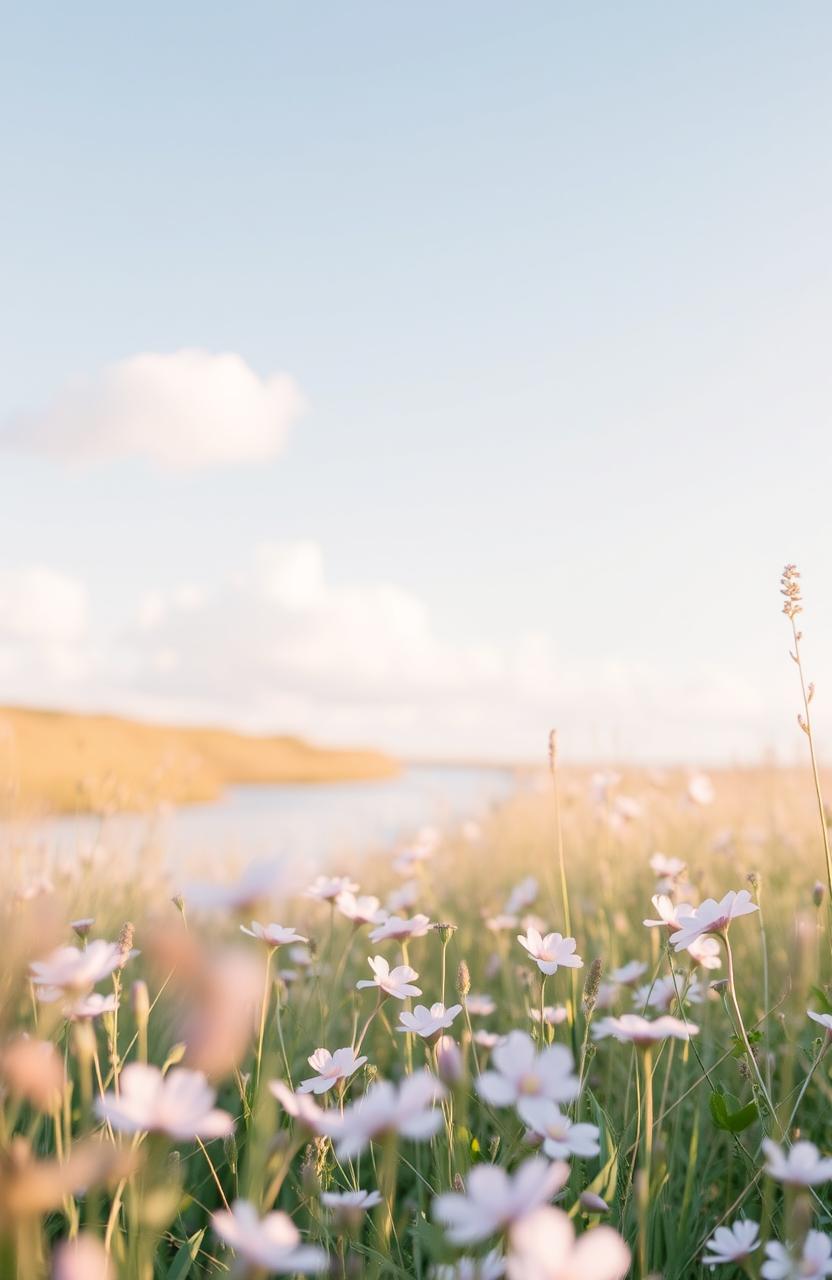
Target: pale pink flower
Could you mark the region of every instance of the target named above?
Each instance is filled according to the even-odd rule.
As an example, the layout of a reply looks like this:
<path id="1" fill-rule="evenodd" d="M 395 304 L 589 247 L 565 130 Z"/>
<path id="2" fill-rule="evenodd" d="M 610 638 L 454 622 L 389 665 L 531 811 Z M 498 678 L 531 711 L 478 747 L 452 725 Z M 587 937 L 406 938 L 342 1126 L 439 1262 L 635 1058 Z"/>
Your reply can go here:
<path id="1" fill-rule="evenodd" d="M 638 1046 L 646 1046 L 664 1039 L 671 1038 L 687 1040 L 699 1031 L 698 1026 L 670 1016 L 663 1016 L 651 1021 L 634 1013 L 625 1013 L 618 1017 L 608 1016 L 598 1022 L 592 1024 L 592 1033 L 595 1040 L 612 1037 L 621 1042 L 631 1042 Z"/>
<path id="2" fill-rule="evenodd" d="M 184 898 L 189 906 L 199 910 L 242 911 L 251 910 L 271 896 L 275 889 L 281 874 L 278 866 L 272 862 L 256 862 L 245 869 L 236 882 L 228 883 L 215 883 L 203 882 L 189 885 L 184 892 Z"/>
<path id="3" fill-rule="evenodd" d="M 230 1210 L 216 1211 L 212 1216 L 214 1231 L 236 1255 L 255 1267 L 269 1273 L 292 1275 L 299 1273 L 319 1273 L 328 1269 L 328 1258 L 326 1253 L 316 1246 L 304 1245 L 299 1231 L 287 1213 L 280 1211 L 271 1212 L 261 1218 L 253 1204 L 244 1200 L 236 1200 Z"/>
<path id="4" fill-rule="evenodd" d="M 165 1077 L 157 1067 L 132 1062 L 120 1074 L 120 1094 L 108 1093 L 95 1103 L 96 1114 L 116 1131 L 129 1133 L 158 1132 L 178 1140 L 207 1139 L 226 1136 L 233 1131 L 234 1121 L 227 1112 L 213 1108 L 217 1093 L 208 1083 L 203 1073 L 183 1068 L 174 1068 Z"/>
<path id="5" fill-rule="evenodd" d="M 827 1234 L 813 1230 L 809 1230 L 799 1256 L 777 1241 L 771 1241 L 765 1245 L 766 1259 L 760 1273 L 762 1280 L 821 1280 L 832 1275 L 832 1239 Z"/>
<path id="6" fill-rule="evenodd" d="M 458 1004 L 446 1008 L 442 1002 L 436 1002 L 429 1008 L 423 1005 L 416 1005 L 412 1013 L 404 1009 L 400 1014 L 400 1024 L 396 1029 L 401 1032 L 415 1034 L 429 1040 L 438 1036 L 440 1032 L 452 1026 L 454 1020 L 462 1010 L 462 1006 Z"/>
<path id="7" fill-rule="evenodd" d="M 713 970 L 721 967 L 722 962 L 720 945 L 717 938 L 706 936 L 696 939 L 690 943 L 687 949 L 687 953 L 692 965 L 708 970 Z"/>
<path id="8" fill-rule="evenodd" d="M 583 966 L 583 960 L 576 954 L 576 941 L 572 938 L 565 938 L 558 932 L 549 933 L 543 936 L 535 928 L 530 928 L 526 935 L 518 935 L 518 941 L 536 962 L 541 972 L 546 975 L 553 975 L 560 966 L 571 968 L 578 968 Z"/>
<path id="9" fill-rule="evenodd" d="M 625 986 L 634 984 L 647 970 L 648 966 L 646 963 L 638 961 L 632 961 L 614 970 L 609 975 L 610 981 L 616 984 Z"/>
<path id="10" fill-rule="evenodd" d="M 815 1011 L 807 1010 L 808 1017 L 824 1028 L 828 1036 L 832 1037 L 832 1014 L 826 1013 L 819 1013 Z"/>
<path id="11" fill-rule="evenodd" d="M 341 1192 L 322 1192 L 320 1197 L 322 1205 L 329 1209 L 336 1221 L 342 1224 L 357 1227 L 366 1212 L 382 1203 L 382 1197 L 378 1190 L 366 1191 L 361 1189 Z"/>
<path id="12" fill-rule="evenodd" d="M 39 999 L 46 1001 L 55 1001 L 64 993 L 81 993 L 89 990 L 100 981 L 122 967 L 124 957 L 117 943 L 95 940 L 82 949 L 71 946 L 62 947 L 54 951 L 43 960 L 32 962 L 30 967 L 31 979 L 34 985 L 39 988 Z"/>
<path id="13" fill-rule="evenodd" d="M 412 879 L 402 883 L 397 889 L 391 891 L 386 900 L 386 910 L 391 913 L 396 913 L 412 908 L 417 901 L 422 890 L 422 886 L 419 880 Z"/>
<path id="14" fill-rule="evenodd" d="M 713 1266 L 717 1264 L 735 1263 L 744 1261 L 760 1244 L 758 1223 L 749 1219 L 739 1219 L 730 1226 L 718 1226 L 706 1246 L 707 1252 L 703 1255 L 702 1262 L 704 1266 Z"/>
<path id="15" fill-rule="evenodd" d="M 702 1003 L 706 997 L 705 992 L 699 983 L 694 981 L 687 986 L 682 978 L 675 981 L 669 977 L 657 978 L 652 984 L 645 984 L 633 993 L 633 1005 L 637 1008 L 651 1007 L 666 1013 L 677 1000 L 677 990 L 684 1003 Z"/>
<path id="16" fill-rule="evenodd" d="M 470 993 L 465 999 L 465 1006 L 470 1016 L 488 1016 L 496 1011 L 496 1004 L 493 998 L 487 994 L 478 994 Z"/>
<path id="17" fill-rule="evenodd" d="M 366 1056 L 357 1057 L 352 1047 L 343 1047 L 331 1054 L 326 1048 L 319 1048 L 308 1059 L 309 1064 L 317 1074 L 301 1082 L 298 1091 L 302 1093 L 324 1094 L 341 1081 L 346 1081 L 367 1062 Z"/>
<path id="18" fill-rule="evenodd" d="M 384 922 L 371 931 L 369 935 L 371 941 L 378 942 L 389 939 L 403 940 L 424 936 L 431 928 L 430 918 L 423 914 L 418 914 L 409 919 L 393 915 L 386 918 Z"/>
<path id="19" fill-rule="evenodd" d="M 484 1100 L 494 1106 L 500 1107 L 517 1104 L 520 1098 L 538 1096 L 548 1098 L 556 1102 L 569 1102 L 578 1095 L 579 1085 L 571 1053 L 563 1044 L 552 1044 L 538 1054 L 532 1038 L 522 1031 L 514 1030 L 507 1037 L 505 1042 L 496 1046 L 492 1055 L 493 1069 L 482 1073 L 476 1081 L 476 1090 Z"/>
<path id="20" fill-rule="evenodd" d="M 335 900 L 336 906 L 340 913 L 357 926 L 368 924 L 380 924 L 387 918 L 387 912 L 382 909 L 379 899 L 371 895 L 357 896 L 352 891 L 346 891 L 339 894 Z"/>
<path id="21" fill-rule="evenodd" d="M 545 1006 L 543 1010 L 544 1021 L 546 1025 L 555 1026 L 562 1024 L 567 1019 L 568 1013 L 566 1007 L 562 1004 L 551 1006 Z M 530 1016 L 533 1022 L 540 1023 L 541 1017 L 541 1010 L 537 1007 L 530 1008 Z"/>
<path id="22" fill-rule="evenodd" d="M 704 935 L 709 935 L 724 932 L 733 919 L 758 911 L 758 907 L 751 899 L 750 893 L 746 890 L 728 892 L 721 900 L 707 899 L 697 908 L 685 915 L 679 912 L 679 928 L 672 938 L 675 950 L 679 952 Z"/>
<path id="23" fill-rule="evenodd" d="M 576 1239 L 573 1226 L 567 1214 L 556 1208 L 546 1206 L 537 1209 L 535 1213 L 526 1215 L 511 1227 L 507 1274 L 510 1280 L 623 1280 L 630 1268 L 630 1251 L 621 1236 L 609 1226 L 591 1228 Z"/>
<path id="24" fill-rule="evenodd" d="M 519 882 L 511 892 L 506 902 L 504 910 L 508 915 L 518 915 L 532 904 L 538 895 L 539 887 L 537 879 L 532 876 L 528 876 Z"/>
<path id="25" fill-rule="evenodd" d="M 765 1138 L 761 1144 L 766 1158 L 765 1172 L 775 1180 L 791 1186 L 811 1186 L 820 1185 L 832 1180 L 832 1158 L 821 1156 L 819 1150 L 813 1143 L 806 1141 L 799 1141 L 786 1151 L 772 1139 Z"/>
<path id="26" fill-rule="evenodd" d="M 512 1176 L 499 1165 L 477 1164 L 468 1175 L 465 1193 L 449 1192 L 439 1195 L 433 1202 L 433 1217 L 444 1226 L 449 1242 L 462 1245 L 476 1243 L 511 1227 L 553 1198 L 564 1187 L 569 1175 L 569 1166 L 561 1162 L 550 1163 L 543 1159 L 535 1157 L 524 1162 Z"/>
<path id="27" fill-rule="evenodd" d="M 103 1245 L 94 1235 L 83 1233 L 72 1240 L 60 1243 L 56 1248 L 53 1257 L 52 1280 L 114 1280 L 115 1273 Z"/>
<path id="28" fill-rule="evenodd" d="M 429 1280 L 502 1280 L 506 1273 L 505 1259 L 499 1251 L 495 1249 L 480 1258 L 460 1257 L 453 1263 L 433 1264 L 428 1271 Z"/>
<path id="29" fill-rule="evenodd" d="M 479 1046 L 489 1051 L 506 1042 L 507 1036 L 485 1029 L 478 1029 L 473 1034 L 473 1042 Z"/>
<path id="30" fill-rule="evenodd" d="M 660 852 L 656 852 L 650 857 L 649 864 L 656 876 L 664 880 L 675 881 L 687 870 L 687 863 L 675 857 L 669 857 Z"/>
<path id="31" fill-rule="evenodd" d="M 366 1149 L 371 1143 L 388 1134 L 397 1134 L 415 1140 L 423 1140 L 433 1136 L 443 1124 L 442 1112 L 434 1107 L 447 1093 L 441 1082 L 424 1070 L 405 1077 L 398 1088 L 391 1082 L 382 1080 L 373 1085 L 362 1098 L 344 1110 L 343 1115 L 328 1118 L 328 1131 L 333 1139 L 338 1159 L 351 1159 Z"/>
<path id="32" fill-rule="evenodd" d="M 458 1083 L 463 1079 L 465 1072 L 464 1058 L 458 1045 L 451 1036 L 442 1035 L 436 1042 L 435 1046 L 436 1068 L 440 1079 L 447 1085 L 452 1086 Z"/>
<path id="33" fill-rule="evenodd" d="M 241 925 L 241 930 L 244 934 L 264 942 L 269 946 L 274 948 L 287 945 L 308 943 L 308 938 L 297 933 L 294 929 L 274 923 L 264 925 L 252 920 L 250 929 Z"/>
<path id="34" fill-rule="evenodd" d="M 708 776 L 702 773 L 698 773 L 691 776 L 688 781 L 687 788 L 688 797 L 695 805 L 706 806 L 712 804 L 715 798 L 715 789 L 712 782 Z"/>
<path id="35" fill-rule="evenodd" d="M 89 995 L 83 996 L 64 1008 L 64 1012 L 67 1017 L 74 1021 L 90 1020 L 115 1011 L 118 1006 L 118 999 L 114 992 L 106 995 L 92 991 Z"/>
<path id="36" fill-rule="evenodd" d="M 652 896 L 651 901 L 660 918 L 656 919 L 647 918 L 643 920 L 643 924 L 648 927 L 666 927 L 671 934 L 677 932 L 680 928 L 680 916 L 691 916 L 695 909 L 692 905 L 685 903 L 674 904 L 670 897 L 663 893 Z"/>
<path id="37" fill-rule="evenodd" d="M 589 1214 L 609 1213 L 609 1206 L 605 1200 L 600 1196 L 588 1190 L 581 1193 L 579 1200 L 582 1209 Z"/>
<path id="38" fill-rule="evenodd" d="M 327 1112 L 318 1106 L 310 1095 L 292 1091 L 282 1080 L 271 1080 L 269 1084 L 269 1090 L 283 1109 L 297 1124 L 301 1128 L 316 1136 L 323 1136 L 328 1130 L 329 1117 Z"/>
<path id="39" fill-rule="evenodd" d="M 553 1160 L 568 1160 L 572 1155 L 587 1159 L 599 1154 L 599 1128 L 589 1123 L 574 1123 L 562 1112 L 556 1104 L 546 1097 L 520 1098 L 517 1104 L 517 1110 L 520 1117 L 532 1132 L 541 1139 L 543 1152 Z"/>
<path id="40" fill-rule="evenodd" d="M 421 989 L 411 984 L 420 975 L 408 965 L 395 966 L 391 971 L 388 961 L 382 956 L 378 955 L 367 959 L 374 976 L 373 980 L 360 980 L 355 984 L 358 989 L 376 987 L 386 995 L 402 1000 L 422 994 Z"/>
<path id="41" fill-rule="evenodd" d="M 493 932 L 501 932 L 516 928 L 519 922 L 519 917 L 513 914 L 509 914 L 504 913 L 488 917 L 485 922 L 488 929 Z"/>
<path id="42" fill-rule="evenodd" d="M 329 877 L 319 874 L 305 892 L 305 896 L 320 901 L 329 901 L 333 902 L 343 893 L 358 893 L 359 885 L 348 877 Z"/>

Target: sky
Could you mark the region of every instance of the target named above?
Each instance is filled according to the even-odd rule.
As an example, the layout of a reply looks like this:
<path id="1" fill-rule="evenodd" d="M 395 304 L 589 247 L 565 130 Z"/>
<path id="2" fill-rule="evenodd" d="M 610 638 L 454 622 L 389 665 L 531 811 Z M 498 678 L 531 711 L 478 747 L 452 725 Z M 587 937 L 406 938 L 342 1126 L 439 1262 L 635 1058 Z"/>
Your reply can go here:
<path id="1" fill-rule="evenodd" d="M 832 10 L 820 0 L 696 4 L 458 0 L 453 4 L 148 2 L 131 10 L 100 3 L 18 5 L 5 19 L 0 66 L 0 700 L 304 734 L 322 742 L 364 743 L 411 755 L 543 759 L 551 725 L 571 758 L 718 761 L 803 758 L 797 683 L 777 589 L 782 564 L 797 560 L 806 584 L 805 647 L 820 743 L 832 751 L 832 507 L 830 503 L 832 119 Z"/>

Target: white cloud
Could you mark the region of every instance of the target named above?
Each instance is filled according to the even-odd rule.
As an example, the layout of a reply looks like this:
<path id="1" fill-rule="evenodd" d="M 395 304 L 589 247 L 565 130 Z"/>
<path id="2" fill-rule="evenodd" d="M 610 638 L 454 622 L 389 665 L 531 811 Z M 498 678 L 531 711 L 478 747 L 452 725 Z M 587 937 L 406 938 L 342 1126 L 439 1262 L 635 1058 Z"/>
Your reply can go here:
<path id="1" fill-rule="evenodd" d="M 30 566 L 11 570 L 0 570 L 0 687 L 5 700 L 18 700 L 20 696 L 58 695 L 61 689 L 72 688 L 86 675 L 89 664 L 87 593 L 82 583 L 69 576 L 41 566 Z"/>
<path id="2" fill-rule="evenodd" d="M 288 429 L 304 408 L 304 398 L 296 382 L 284 372 L 260 378 L 237 353 L 214 354 L 198 349 L 185 349 L 170 354 L 142 353 L 107 366 L 93 379 L 66 386 L 41 412 L 19 415 L 8 422 L 0 435 L 0 441 L 8 447 L 84 462 L 142 456 L 159 465 L 180 468 L 214 466 L 255 461 L 277 455 L 284 446 Z"/>

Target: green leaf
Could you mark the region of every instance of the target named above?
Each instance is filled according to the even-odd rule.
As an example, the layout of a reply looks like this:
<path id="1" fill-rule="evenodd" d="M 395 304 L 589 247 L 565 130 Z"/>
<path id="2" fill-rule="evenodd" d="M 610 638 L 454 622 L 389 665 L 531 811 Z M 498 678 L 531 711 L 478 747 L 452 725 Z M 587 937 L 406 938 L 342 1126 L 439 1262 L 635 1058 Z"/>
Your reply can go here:
<path id="1" fill-rule="evenodd" d="M 810 989 L 820 1007 L 816 1011 L 822 1013 L 828 1014 L 832 1013 L 832 1002 L 827 992 L 818 986 L 812 986 Z"/>
<path id="2" fill-rule="evenodd" d="M 742 1132 L 754 1122 L 758 1115 L 756 1103 L 752 1101 L 744 1106 L 734 1110 L 729 1110 L 728 1099 L 724 1093 L 715 1092 L 710 1095 L 709 1104 L 711 1118 L 716 1128 L 735 1134 Z"/>
<path id="3" fill-rule="evenodd" d="M 207 1228 L 202 1228 L 196 1232 L 185 1241 L 179 1250 L 167 1274 L 167 1280 L 185 1280 L 199 1251 L 203 1239 Z"/>

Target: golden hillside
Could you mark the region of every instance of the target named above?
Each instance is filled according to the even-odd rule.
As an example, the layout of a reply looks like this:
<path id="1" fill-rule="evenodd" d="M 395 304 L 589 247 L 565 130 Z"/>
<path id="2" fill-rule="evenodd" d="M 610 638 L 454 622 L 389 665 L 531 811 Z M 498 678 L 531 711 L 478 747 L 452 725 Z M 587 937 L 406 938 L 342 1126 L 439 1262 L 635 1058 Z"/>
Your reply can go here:
<path id="1" fill-rule="evenodd" d="M 226 785 L 246 783 L 309 783 L 373 779 L 395 775 L 399 767 L 394 760 L 374 751 L 320 748 L 293 737 L 261 737 L 220 729 L 159 726 L 106 715 L 90 715 L 5 707 L 0 708 L 0 805 L 4 813 L 107 811 L 114 809 L 147 809 L 162 801 L 185 803 L 216 798 Z"/>

